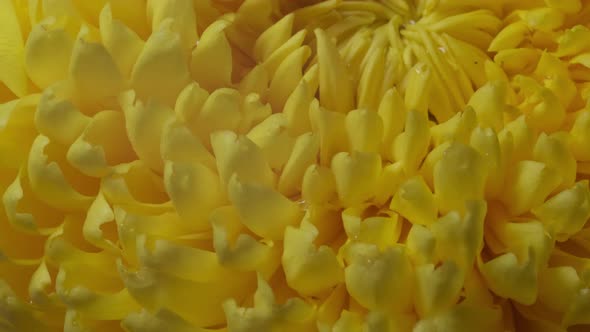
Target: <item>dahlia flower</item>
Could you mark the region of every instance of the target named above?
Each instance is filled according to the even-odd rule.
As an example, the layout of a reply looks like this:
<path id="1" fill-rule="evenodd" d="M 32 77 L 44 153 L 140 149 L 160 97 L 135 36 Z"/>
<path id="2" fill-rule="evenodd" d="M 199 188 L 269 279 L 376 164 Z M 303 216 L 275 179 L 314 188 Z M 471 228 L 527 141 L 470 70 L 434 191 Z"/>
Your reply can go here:
<path id="1" fill-rule="evenodd" d="M 0 0 L 0 331 L 255 332 L 261 331 L 572 332 L 590 330 L 590 2 L 579 0 L 325 0 Z"/>

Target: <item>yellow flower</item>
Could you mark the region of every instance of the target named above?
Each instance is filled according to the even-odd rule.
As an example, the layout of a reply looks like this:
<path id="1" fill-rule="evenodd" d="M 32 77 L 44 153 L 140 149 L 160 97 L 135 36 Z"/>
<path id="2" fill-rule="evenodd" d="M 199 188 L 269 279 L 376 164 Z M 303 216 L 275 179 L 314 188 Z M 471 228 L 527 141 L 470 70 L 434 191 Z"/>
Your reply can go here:
<path id="1" fill-rule="evenodd" d="M 120 0 L 0 0 L 0 331 L 138 331 L 380 331 L 448 332 L 473 331 L 586 331 L 590 326 L 590 53 L 589 6 L 580 0 L 541 1 L 387 0 Z"/>

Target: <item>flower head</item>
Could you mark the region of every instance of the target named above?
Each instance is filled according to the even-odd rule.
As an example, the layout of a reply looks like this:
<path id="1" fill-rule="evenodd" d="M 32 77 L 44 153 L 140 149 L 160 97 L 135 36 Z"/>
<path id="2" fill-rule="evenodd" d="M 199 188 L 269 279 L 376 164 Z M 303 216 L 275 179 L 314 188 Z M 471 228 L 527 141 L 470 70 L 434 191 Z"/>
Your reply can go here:
<path id="1" fill-rule="evenodd" d="M 580 0 L 531 1 L 279 0 L 208 1 L 174 0 L 91 1 L 73 0 L 36 1 L 0 0 L 0 330 L 15 331 L 465 331 L 584 331 L 590 324 L 590 164 L 589 53 L 588 6 Z"/>

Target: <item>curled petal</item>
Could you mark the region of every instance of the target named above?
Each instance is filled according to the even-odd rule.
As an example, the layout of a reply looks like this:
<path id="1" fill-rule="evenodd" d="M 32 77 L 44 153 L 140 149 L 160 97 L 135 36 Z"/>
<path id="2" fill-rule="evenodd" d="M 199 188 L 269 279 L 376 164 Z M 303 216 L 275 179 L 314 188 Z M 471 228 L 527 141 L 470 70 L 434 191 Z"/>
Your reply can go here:
<path id="1" fill-rule="evenodd" d="M 384 250 L 389 247 L 394 245 L 400 237 L 402 223 L 399 219 L 396 213 L 385 211 L 381 211 L 378 216 L 363 218 L 361 214 L 366 213 L 368 208 L 373 206 L 364 206 L 360 208 L 348 208 L 342 212 L 342 220 L 345 231 L 349 238 L 356 242 L 368 243 L 376 245 L 380 250 Z"/>
<path id="2" fill-rule="evenodd" d="M 444 261 L 440 266 L 436 267 L 432 264 L 423 265 L 416 268 L 416 290 L 415 295 L 416 309 L 421 316 L 428 316 L 452 307 L 458 299 L 465 277 L 465 271 L 452 261 Z"/>
<path id="3" fill-rule="evenodd" d="M 297 225 L 301 220 L 303 214 L 299 206 L 271 188 L 242 180 L 237 174 L 231 177 L 228 187 L 228 192 L 230 200 L 236 207 L 244 225 L 257 235 L 273 240 L 277 240 L 282 239 L 285 228 L 290 225 Z"/>
<path id="4" fill-rule="evenodd" d="M 258 279 L 258 286 L 254 296 L 254 306 L 250 308 L 239 307 L 235 299 L 230 299 L 223 304 L 223 308 L 226 316 L 228 329 L 235 331 L 266 331 L 277 330 L 289 332 L 293 332 L 313 329 L 315 325 L 313 318 L 315 314 L 315 309 L 309 304 L 298 298 L 289 298 L 284 304 L 276 304 L 272 288 L 268 284 L 259 274 Z"/>
<path id="5" fill-rule="evenodd" d="M 329 38 L 325 31 L 316 28 L 315 35 L 317 40 L 318 60 L 320 72 L 320 99 L 323 106 L 332 111 L 346 113 L 354 108 L 354 94 L 349 77 L 347 67 L 334 44 Z"/>
<path id="6" fill-rule="evenodd" d="M 533 158 L 538 161 L 545 163 L 549 167 L 555 170 L 558 174 L 560 178 L 560 183 L 559 188 L 568 188 L 574 184 L 576 176 L 576 160 L 568 148 L 566 143 L 569 137 L 559 134 L 554 134 L 550 136 L 544 133 L 541 133 L 538 138 L 533 151 Z"/>
<path id="7" fill-rule="evenodd" d="M 123 78 L 115 62 L 104 46 L 99 42 L 100 38 L 97 31 L 93 31 L 90 27 L 83 26 L 73 47 L 69 70 L 75 92 L 75 97 L 85 104 L 92 104 L 100 101 L 104 98 L 117 96 L 123 87 Z"/>
<path id="8" fill-rule="evenodd" d="M 259 94 L 254 93 L 250 93 L 244 98 L 242 106 L 242 115 L 238 129 L 238 133 L 245 133 L 253 127 L 267 118 L 272 114 L 272 109 L 270 104 L 264 104 Z"/>
<path id="9" fill-rule="evenodd" d="M 190 66 L 192 77 L 206 89 L 210 91 L 224 87 L 229 87 L 231 83 L 232 69 L 232 51 L 224 31 L 230 22 L 223 20 L 219 20 L 208 27 L 204 32 L 196 47 L 193 51 L 191 57 Z"/>
<path id="10" fill-rule="evenodd" d="M 547 197 L 558 185 L 560 179 L 556 172 L 542 162 L 528 161 L 522 161 L 515 165 L 512 176 L 509 176 L 506 182 L 505 193 L 502 198 L 502 200 L 512 215 L 519 215 L 537 206 L 541 205 Z"/>
<path id="11" fill-rule="evenodd" d="M 393 156 L 402 163 L 405 172 L 410 174 L 416 170 L 427 153 L 431 138 L 428 126 L 428 120 L 425 114 L 414 111 L 409 111 L 406 116 L 405 128 L 404 132 L 397 136 L 393 145 Z"/>
<path id="12" fill-rule="evenodd" d="M 219 179 L 217 175 L 213 171 L 202 164 L 198 163 L 178 162 L 169 161 L 165 163 L 164 176 L 164 181 L 167 192 L 179 215 L 196 230 L 200 230 L 210 228 L 207 219 L 211 210 L 219 205 L 223 202 Z"/>
<path id="13" fill-rule="evenodd" d="M 541 205 L 532 210 L 533 214 L 539 218 L 545 225 L 550 233 L 553 234 L 558 241 L 565 241 L 575 234 L 580 231 L 590 216 L 590 191 L 588 187 L 588 181 L 580 181 L 570 188 L 559 193 L 551 198 Z"/>
<path id="14" fill-rule="evenodd" d="M 27 76 L 23 60 L 24 47 L 23 46 L 23 36 L 22 31 L 13 2 L 5 0 L 0 2 L 0 39 L 2 42 L 0 45 L 0 81 L 8 87 L 16 96 L 21 97 L 27 94 L 28 90 Z"/>
<path id="15" fill-rule="evenodd" d="M 590 30 L 585 26 L 581 25 L 577 25 L 567 30 L 558 38 L 558 48 L 555 54 L 560 57 L 577 55 L 578 54 L 590 50 L 590 42 L 588 38 L 590 38 Z"/>
<path id="16" fill-rule="evenodd" d="M 482 157 L 484 165 L 487 170 L 487 177 L 485 187 L 485 193 L 486 197 L 496 197 L 500 194 L 503 187 L 506 170 L 506 164 L 505 157 L 502 153 L 500 143 L 496 134 L 491 128 L 483 129 L 479 127 L 473 130 L 470 140 L 470 144 Z"/>
<path id="17" fill-rule="evenodd" d="M 325 203 L 329 202 L 332 198 L 336 196 L 336 184 L 334 174 L 331 169 L 314 164 L 309 166 L 305 172 L 303 178 L 301 193 L 304 200 L 312 204 Z"/>
<path id="18" fill-rule="evenodd" d="M 558 312 L 563 312 L 567 310 L 573 302 L 579 289 L 581 288 L 582 283 L 575 269 L 570 266 L 561 266 L 557 267 L 550 267 L 540 273 L 539 278 L 539 302 L 541 302 L 549 308 Z"/>
<path id="19" fill-rule="evenodd" d="M 197 24 L 195 15 L 195 11 L 193 7 L 193 1 L 187 0 L 175 0 L 157 1 L 149 0 L 147 3 L 147 14 L 152 22 L 152 31 L 157 31 L 161 26 L 167 24 L 164 22 L 168 19 L 174 20 L 170 27 L 171 30 L 179 35 L 182 41 L 183 46 L 187 49 L 193 46 L 197 40 Z"/>
<path id="20" fill-rule="evenodd" d="M 145 103 L 139 100 L 135 100 L 134 92 L 130 91 L 123 97 L 129 99 L 121 101 L 124 111 L 126 128 L 130 143 L 138 156 L 142 160 L 150 167 L 156 171 L 161 172 L 163 169 L 163 163 L 160 150 L 160 145 L 163 126 L 174 114 L 170 108 L 157 100 L 151 99 Z"/>
<path id="21" fill-rule="evenodd" d="M 324 109 L 314 100 L 311 105 L 309 113 L 312 127 L 312 130 L 319 133 L 320 139 L 320 163 L 323 165 L 328 165 L 331 161 L 333 156 L 340 151 L 345 151 L 348 143 L 346 138 L 345 115 L 340 113 L 329 111 Z"/>
<path id="22" fill-rule="evenodd" d="M 500 296 L 512 299 L 520 303 L 527 305 L 534 303 L 537 297 L 537 273 L 536 269 L 537 259 L 534 254 L 529 256 L 529 260 L 520 263 L 514 253 L 506 253 L 485 263 L 480 262 L 479 265 L 480 270 L 490 289 L 495 293 Z"/>
<path id="23" fill-rule="evenodd" d="M 369 246 L 363 250 L 359 247 L 357 253 L 352 253 L 353 257 L 346 269 L 346 286 L 351 296 L 367 309 L 388 311 L 392 310 L 398 312 L 407 310 L 413 301 L 414 279 L 414 270 L 408 256 L 401 247 L 390 247 L 380 254 L 375 247 Z"/>
<path id="24" fill-rule="evenodd" d="M 404 96 L 405 96 L 404 101 L 406 108 L 411 111 L 415 111 L 421 114 L 427 114 L 429 103 L 429 98 L 425 98 L 425 96 L 429 96 L 432 84 L 432 72 L 429 66 L 423 63 L 418 63 L 410 70 L 404 79 L 403 86 L 405 87 Z"/>
<path id="25" fill-rule="evenodd" d="M 211 137 L 213 151 L 215 155 L 217 163 L 217 168 L 222 184 L 227 185 L 230 181 L 231 176 L 235 173 L 242 181 L 258 183 L 268 186 L 272 186 L 275 182 L 275 175 L 272 171 L 265 158 L 263 153 L 259 147 L 246 137 L 242 136 L 238 137 L 235 133 L 228 131 L 221 131 L 214 133 Z"/>
<path id="26" fill-rule="evenodd" d="M 125 121 L 124 116 L 121 112 L 109 111 L 103 111 L 96 114 L 89 122 L 86 128 L 78 138 L 73 142 L 68 151 L 67 158 L 70 163 L 81 172 L 89 176 L 100 177 L 104 176 L 111 171 L 110 167 L 131 161 L 135 154 L 125 133 Z"/>
<path id="27" fill-rule="evenodd" d="M 338 284 L 344 280 L 343 275 L 343 270 L 339 263 L 333 250 L 327 246 L 321 246 L 317 248 L 313 243 L 318 234 L 318 230 L 312 224 L 303 224 L 299 229 L 292 227 L 287 227 L 285 231 L 284 242 L 284 249 L 282 257 L 282 263 L 287 282 L 290 286 L 301 294 L 306 295 L 311 295 L 320 293 Z"/>
<path id="28" fill-rule="evenodd" d="M 61 144 L 66 145 L 70 145 L 83 131 L 91 119 L 80 112 L 72 103 L 69 99 L 73 93 L 70 86 L 64 83 L 58 83 L 44 91 L 39 102 L 38 108 L 35 114 L 35 124 L 40 133 Z"/>
<path id="29" fill-rule="evenodd" d="M 100 13 L 99 21 L 101 38 L 104 46 L 108 51 L 117 65 L 120 72 L 127 79 L 130 75 L 134 64 L 138 58 L 144 46 L 143 40 L 131 29 L 121 21 L 113 18 L 113 14 L 110 1 L 104 7 Z"/>
<path id="30" fill-rule="evenodd" d="M 9 223 L 14 227 L 20 230 L 28 233 L 45 235 L 50 233 L 63 221 L 63 214 L 51 208 L 37 198 L 30 187 L 30 182 L 25 170 L 21 170 L 13 182 L 8 186 L 3 194 L 2 200 L 4 205 L 4 209 Z"/>
<path id="31" fill-rule="evenodd" d="M 497 132 L 503 128 L 504 124 L 504 112 L 506 107 L 507 91 L 508 87 L 505 81 L 492 81 L 478 89 L 471 97 L 468 103 L 468 105 L 472 106 L 477 116 L 478 122 L 482 128 L 491 127 Z"/>
<path id="32" fill-rule="evenodd" d="M 213 211 L 210 216 L 210 220 L 213 230 L 213 244 L 219 261 L 222 266 L 242 271 L 257 271 L 266 277 L 270 277 L 280 265 L 281 257 L 281 248 L 274 245 L 273 241 L 263 240 L 258 240 L 247 232 L 249 231 L 241 224 L 240 217 L 236 208 L 232 206 L 224 206 Z"/>
<path id="33" fill-rule="evenodd" d="M 188 65 L 185 59 L 185 54 L 182 48 L 180 37 L 177 33 L 170 31 L 170 21 L 166 21 L 169 23 L 163 23 L 158 31 L 154 32 L 147 41 L 132 70 L 131 77 L 131 84 L 140 99 L 146 100 L 151 97 L 170 106 L 173 106 L 180 91 L 189 83 L 190 79 Z M 167 88 L 162 89 L 163 85 Z"/>
<path id="34" fill-rule="evenodd" d="M 491 52 L 499 51 L 505 49 L 510 49 L 518 47 L 525 39 L 529 32 L 529 28 L 525 22 L 521 21 L 517 21 L 508 25 L 501 30 L 494 38 L 487 50 Z"/>
<path id="35" fill-rule="evenodd" d="M 33 27 L 29 35 L 25 45 L 24 64 L 28 75 L 33 83 L 40 88 L 45 89 L 55 82 L 63 80 L 68 77 L 68 70 L 72 51 L 74 43 L 74 37 L 66 29 L 64 25 L 66 22 L 62 20 L 58 21 L 52 17 L 45 19 Z"/>
<path id="36" fill-rule="evenodd" d="M 425 225 L 429 225 L 435 221 L 438 213 L 438 209 L 435 200 L 434 196 L 424 181 L 421 177 L 413 177 L 402 184 L 393 198 L 391 202 L 390 208 L 414 224 Z"/>
<path id="37" fill-rule="evenodd" d="M 295 140 L 289 135 L 287 125 L 286 117 L 281 112 L 270 116 L 254 127 L 248 132 L 247 137 L 253 142 L 261 148 L 270 166 L 274 169 L 282 169 L 287 162 L 295 144 Z"/>
<path id="38" fill-rule="evenodd" d="M 303 76 L 302 74 L 303 66 L 311 54 L 311 50 L 307 45 L 299 48 L 287 56 L 281 63 L 277 69 L 270 83 L 268 94 L 269 96 L 270 103 L 275 111 L 282 110 L 292 92 L 297 87 Z"/>
<path id="39" fill-rule="evenodd" d="M 481 156 L 476 150 L 466 145 L 459 143 L 453 143 L 443 154 L 443 158 L 434 166 L 434 190 L 440 211 L 463 210 L 465 201 L 482 199 L 483 197 L 487 174 L 486 169 Z"/>
<path id="40" fill-rule="evenodd" d="M 163 308 L 171 311 L 191 324 L 199 326 L 211 326 L 225 322 L 222 304 L 227 298 L 232 297 L 241 299 L 253 289 L 255 281 L 252 275 L 236 275 L 210 282 L 196 282 L 164 274 L 158 271 L 146 268 L 141 268 L 135 271 L 125 267 L 122 263 L 118 263 L 119 274 L 129 292 L 138 303 L 148 310 L 153 311 Z"/>
<path id="41" fill-rule="evenodd" d="M 383 124 L 382 120 L 376 112 L 364 109 L 350 111 L 346 117 L 346 125 L 349 142 L 353 151 L 366 152 L 379 152 L 383 133 Z"/>
<path id="42" fill-rule="evenodd" d="M 384 151 L 384 155 L 391 159 L 390 151 L 392 143 L 395 137 L 403 131 L 405 122 L 406 112 L 405 106 L 402 97 L 395 87 L 386 92 L 381 100 L 378 110 L 378 114 L 381 118 L 383 127 L 382 132 L 382 146 Z"/>
<path id="43" fill-rule="evenodd" d="M 113 234 L 107 230 L 104 230 L 103 227 L 106 229 L 109 223 L 114 223 L 115 218 L 113 210 L 107 201 L 101 191 L 96 197 L 94 201 L 88 210 L 82 230 L 84 239 L 97 247 L 117 253 L 119 249 L 116 243 L 116 238 L 113 238 Z"/>
<path id="44" fill-rule="evenodd" d="M 198 116 L 204 104 L 209 97 L 209 93 L 205 90 L 196 82 L 192 82 L 185 87 L 180 93 L 175 104 L 175 112 L 178 118 L 189 126 L 194 127 L 196 131 L 198 128 L 197 124 L 198 120 Z"/>
<path id="45" fill-rule="evenodd" d="M 265 31 L 258 37 L 254 46 L 254 57 L 260 62 L 265 61 L 273 52 L 286 43 L 292 34 L 294 15 L 292 14 L 288 14 L 282 18 Z"/>
<path id="46" fill-rule="evenodd" d="M 216 162 L 212 153 L 208 151 L 204 145 L 184 124 L 180 123 L 175 118 L 171 117 L 164 125 L 162 132 L 160 150 L 162 159 L 166 161 L 200 163 L 214 171 L 216 170 Z"/>
<path id="47" fill-rule="evenodd" d="M 344 152 L 340 152 L 333 157 L 331 165 L 334 175 L 338 195 L 343 205 L 348 206 L 359 204 L 367 200 L 373 196 L 377 188 L 381 173 L 381 157 L 376 153 L 353 152 L 352 154 Z"/>
<path id="48" fill-rule="evenodd" d="M 309 166 L 315 164 L 319 150 L 320 143 L 318 136 L 310 133 L 306 133 L 298 137 L 295 142 L 289 158 L 284 167 L 278 182 L 278 190 L 283 194 L 287 196 L 295 194 L 301 190 L 302 182 L 305 173 Z"/>
<path id="49" fill-rule="evenodd" d="M 230 88 L 223 88 L 213 91 L 205 102 L 196 121 L 197 130 L 203 142 L 209 142 L 210 136 L 214 131 L 223 130 L 236 130 L 241 122 L 241 97 L 238 91 Z"/>
<path id="50" fill-rule="evenodd" d="M 467 270 L 470 269 L 483 246 L 484 232 L 484 220 L 487 210 L 485 201 L 467 201 L 463 217 L 458 213 L 454 211 L 442 217 L 431 226 L 432 233 L 436 239 L 436 251 L 441 259 L 453 260 L 460 267 Z M 417 231 L 415 240 L 418 246 L 425 246 L 424 239 L 429 236 Z"/>
<path id="51" fill-rule="evenodd" d="M 39 135 L 35 140 L 31 149 L 28 162 L 27 172 L 29 176 L 33 192 L 43 201 L 49 205 L 66 211 L 79 210 L 84 210 L 89 207 L 93 200 L 92 196 L 97 192 L 98 186 L 96 182 L 82 177 L 64 162 L 56 162 L 54 158 L 64 158 L 58 153 L 56 155 L 54 146 L 46 136 Z M 77 183 L 70 183 L 69 180 L 73 180 Z"/>

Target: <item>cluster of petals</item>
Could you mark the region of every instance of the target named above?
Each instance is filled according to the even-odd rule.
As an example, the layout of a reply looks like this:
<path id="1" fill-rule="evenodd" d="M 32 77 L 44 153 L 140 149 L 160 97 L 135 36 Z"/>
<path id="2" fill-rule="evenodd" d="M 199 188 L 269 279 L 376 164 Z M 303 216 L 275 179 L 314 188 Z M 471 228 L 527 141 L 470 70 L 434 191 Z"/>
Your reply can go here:
<path id="1" fill-rule="evenodd" d="M 590 328 L 590 2 L 579 0 L 107 0 L 0 0 L 0 331 L 253 332 L 279 331 L 454 332 L 579 332 Z"/>

